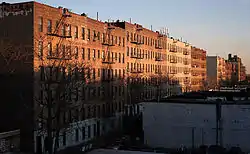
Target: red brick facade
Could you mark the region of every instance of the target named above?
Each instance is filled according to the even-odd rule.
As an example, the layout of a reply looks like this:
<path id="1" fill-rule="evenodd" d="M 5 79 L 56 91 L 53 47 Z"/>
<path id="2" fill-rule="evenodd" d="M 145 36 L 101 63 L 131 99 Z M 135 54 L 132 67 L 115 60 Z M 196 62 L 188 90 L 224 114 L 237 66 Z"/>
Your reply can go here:
<path id="1" fill-rule="evenodd" d="M 195 48 L 197 47 L 192 47 L 191 50 L 191 61 L 192 69 L 191 67 L 192 75 L 192 79 L 191 77 L 192 83 L 192 91 L 195 91 L 204 90 L 205 83 L 207 74 L 206 73 L 206 51 L 202 50 L 204 49 Z"/>

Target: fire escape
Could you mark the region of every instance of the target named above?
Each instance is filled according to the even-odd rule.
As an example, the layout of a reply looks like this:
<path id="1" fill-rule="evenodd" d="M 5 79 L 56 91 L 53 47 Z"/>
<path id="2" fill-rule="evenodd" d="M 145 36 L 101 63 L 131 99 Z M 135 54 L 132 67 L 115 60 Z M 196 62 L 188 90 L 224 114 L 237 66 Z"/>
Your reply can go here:
<path id="1" fill-rule="evenodd" d="M 190 73 L 190 69 L 187 65 L 191 64 L 189 62 L 188 64 L 189 58 L 188 58 L 190 54 L 190 52 L 186 47 L 190 46 L 189 45 L 189 44 L 185 42 L 185 48 L 183 50 L 183 54 L 185 58 L 185 59 L 184 63 L 185 67 L 184 75 L 189 75 Z M 190 85 L 191 87 L 190 82 L 190 77 L 188 76 L 189 77 L 185 77 L 184 82 L 185 88 L 185 92 L 189 92 L 190 90 Z"/>
<path id="2" fill-rule="evenodd" d="M 55 28 L 53 32 L 52 30 L 52 26 L 50 31 L 49 29 L 48 32 L 44 37 L 49 36 L 47 37 L 51 37 L 51 41 L 57 38 L 57 44 L 55 52 L 48 53 L 47 57 L 45 57 L 49 60 L 68 60 L 71 58 L 66 55 L 65 48 L 61 48 L 62 50 L 59 49 L 65 39 L 70 38 L 71 38 L 71 33 L 70 35 L 66 34 L 66 31 L 63 31 L 60 35 L 59 29 L 61 29 L 65 30 L 66 26 L 65 28 L 66 24 L 65 23 L 67 18 L 71 17 L 72 16 L 68 13 L 67 9 L 64 8 L 62 14 L 62 15 Z M 54 84 L 58 84 L 60 81 L 60 79 L 58 78 L 54 78 L 52 74 L 52 76 L 46 75 L 46 73 L 44 73 L 43 77 L 41 78 L 42 82 L 43 85 L 46 86 L 46 89 L 49 89 L 50 85 Z M 39 112 L 39 115 L 42 120 L 43 118 L 43 108 L 40 114 Z M 46 65 L 41 71 L 41 72 L 46 72 Z M 43 106 L 44 106 L 43 101 L 42 99 L 40 105 Z M 41 127 L 42 123 L 43 122 L 39 122 L 39 127 Z M 50 71 L 52 72 L 52 70 L 50 67 Z M 62 53 L 59 52 L 62 51 Z M 46 104 L 49 105 L 49 103 Z M 66 72 L 61 72 L 64 73 Z M 51 102 L 50 100 L 49 102 Z"/>
<path id="3" fill-rule="evenodd" d="M 164 35 L 159 32 L 157 32 L 158 36 L 157 40 L 155 44 L 155 49 L 156 47 L 157 52 L 155 56 L 155 59 L 157 66 L 156 70 L 155 68 L 156 82 L 155 80 L 156 88 L 156 99 L 159 101 L 162 96 L 161 97 L 162 93 L 162 88 L 163 78 L 164 76 L 162 74 L 163 56 L 163 52 L 162 52 L 163 47 Z"/>
<path id="4" fill-rule="evenodd" d="M 66 48 L 64 44 L 63 45 L 63 41 L 65 41 L 69 38 L 72 38 L 71 33 L 71 27 L 66 22 L 67 18 L 71 17 L 71 16 L 68 12 L 68 10 L 64 8 L 60 20 L 56 23 L 56 27 L 54 31 L 52 33 L 52 31 L 47 33 L 48 36 L 51 36 L 52 40 L 54 40 L 54 38 L 58 38 L 58 39 L 55 52 L 50 54 L 50 52 L 47 57 L 48 59 L 69 60 L 71 59 L 71 49 L 68 50 L 66 54 Z M 61 33 L 60 31 L 61 28 Z"/>
<path id="5" fill-rule="evenodd" d="M 177 52 L 177 47 L 176 43 L 178 42 L 176 38 L 175 40 L 172 36 L 171 38 L 173 41 L 173 43 L 170 48 L 169 52 L 173 52 L 172 53 L 170 56 L 170 65 L 171 63 L 170 68 L 171 66 L 170 71 L 169 75 L 170 74 L 171 75 L 169 80 L 170 84 L 171 85 L 172 85 L 175 90 L 177 85 L 178 87 L 178 83 L 179 83 L 176 78 L 176 74 L 178 73 L 177 70 L 176 63 L 177 65 L 178 61 L 176 54 L 178 51 Z"/>
<path id="6" fill-rule="evenodd" d="M 131 39 L 130 43 L 135 45 L 133 49 L 132 51 L 131 49 L 130 58 L 133 59 L 134 59 L 134 63 L 131 67 L 128 74 L 127 83 L 128 83 L 127 86 L 128 93 L 127 91 L 128 97 L 126 98 L 130 99 L 128 101 L 130 114 L 135 115 L 133 114 L 139 113 L 139 109 L 138 105 L 135 105 L 141 101 L 142 93 L 142 89 L 144 89 L 144 87 L 141 76 L 144 72 L 141 62 L 141 59 L 145 58 L 141 49 L 141 45 L 142 45 L 144 40 L 142 40 L 140 33 L 143 29 L 144 28 L 140 25 L 136 24 L 135 27 L 135 32 L 132 36 L 131 34 Z"/>
<path id="7" fill-rule="evenodd" d="M 61 73 L 62 73 L 63 77 L 59 79 L 59 76 L 53 74 L 53 67 L 55 67 L 57 73 L 59 73 L 63 63 L 71 59 L 71 48 L 68 50 L 66 50 L 64 43 L 71 40 L 67 40 L 71 37 L 71 33 L 70 26 L 66 23 L 68 18 L 72 17 L 71 16 L 67 9 L 63 7 L 62 14 L 56 25 L 54 30 L 52 30 L 52 25 L 48 26 L 47 34 L 43 36 L 43 38 L 48 37 L 52 41 L 56 42 L 56 48 L 54 52 L 53 49 L 52 44 L 48 43 L 48 47 L 50 50 L 46 57 L 47 61 L 42 59 L 42 62 L 48 62 L 48 64 L 43 64 L 43 67 L 41 69 L 41 75 L 43 71 L 43 74 L 41 80 L 41 86 L 45 89 L 43 93 L 40 94 L 40 99 L 39 106 L 42 108 L 38 112 L 38 124 L 37 126 L 39 131 L 42 135 L 45 127 L 47 132 L 48 146 L 52 141 L 53 132 L 58 130 L 64 123 L 61 123 L 61 114 L 60 110 L 64 110 L 62 106 L 53 106 L 58 103 L 53 102 L 58 100 L 53 100 L 51 92 L 53 85 L 58 84 L 57 91 L 57 95 L 59 99 L 60 99 L 62 93 L 65 87 L 66 82 L 68 78 L 66 80 L 66 74 L 64 68 Z M 37 136 L 37 140 L 41 142 L 41 136 Z M 37 147 L 37 151 L 43 151 L 41 147 Z M 49 72 L 45 74 L 47 67 L 49 67 Z M 55 107 L 57 111 L 53 111 Z M 68 34 L 66 29 L 69 29 Z M 57 64 L 60 66 L 53 66 Z M 53 121 L 55 117 L 56 122 Z M 50 148 L 45 146 L 44 148 Z M 59 88 L 62 86 L 62 89 Z M 47 97 L 43 97 L 47 95 Z M 70 82 L 70 80 L 67 81 Z M 43 114 L 46 113 L 46 117 L 45 114 Z"/>
<path id="8" fill-rule="evenodd" d="M 113 94 L 113 87 L 115 79 L 113 75 L 113 70 L 112 70 L 114 63 L 115 65 L 115 60 L 114 56 L 112 52 L 112 48 L 114 45 L 114 41 L 112 35 L 112 31 L 116 28 L 111 23 L 107 23 L 106 32 L 105 36 L 103 36 L 103 40 L 102 44 L 104 49 L 104 52 L 102 56 L 102 70 L 101 79 L 103 94 L 103 98 L 105 102 L 105 106 L 103 110 L 103 118 L 115 116 L 113 115 L 115 114 L 113 102 L 115 96 Z"/>

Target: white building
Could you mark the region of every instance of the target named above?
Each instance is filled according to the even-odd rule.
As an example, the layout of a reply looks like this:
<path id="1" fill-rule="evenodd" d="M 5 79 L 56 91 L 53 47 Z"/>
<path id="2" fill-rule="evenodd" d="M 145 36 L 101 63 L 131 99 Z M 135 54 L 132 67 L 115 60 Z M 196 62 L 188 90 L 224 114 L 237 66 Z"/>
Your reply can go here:
<path id="1" fill-rule="evenodd" d="M 207 56 L 207 78 L 209 86 L 209 87 L 213 88 L 217 86 L 218 86 L 220 81 L 225 80 L 225 59 L 218 56 Z"/>
<path id="2" fill-rule="evenodd" d="M 178 148 L 182 145 L 189 147 L 193 146 L 197 147 L 201 145 L 216 145 L 216 104 L 191 104 L 169 103 L 153 103 L 142 103 L 143 121 L 144 138 L 144 142 L 150 146 L 155 147 Z M 218 138 L 220 143 L 225 147 L 240 146 L 242 150 L 246 151 L 250 150 L 250 137 L 249 139 L 250 131 L 250 105 L 222 105 L 221 109 L 222 125 L 223 130 L 221 134 L 220 132 Z"/>

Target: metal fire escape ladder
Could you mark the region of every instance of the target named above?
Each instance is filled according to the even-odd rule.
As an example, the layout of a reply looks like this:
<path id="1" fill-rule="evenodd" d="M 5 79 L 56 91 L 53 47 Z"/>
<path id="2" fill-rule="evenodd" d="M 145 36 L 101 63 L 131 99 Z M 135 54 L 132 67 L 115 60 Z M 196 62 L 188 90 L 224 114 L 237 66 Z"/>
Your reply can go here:
<path id="1" fill-rule="evenodd" d="M 66 52 L 64 52 L 67 50 L 65 49 L 59 49 L 64 40 L 68 38 L 72 38 L 71 33 L 71 28 L 70 31 L 70 35 L 65 34 L 67 33 L 66 28 L 70 25 L 68 25 L 65 23 L 67 18 L 70 18 L 71 16 L 68 11 L 68 10 L 64 8 L 62 14 L 61 18 L 60 19 L 56 25 L 56 26 L 55 30 L 51 33 L 46 34 L 49 36 L 52 36 L 52 41 L 55 37 L 59 38 L 58 43 L 57 41 L 58 49 L 56 50 L 65 50 L 65 51 L 61 51 L 63 52 L 62 55 L 60 55 L 60 52 L 59 51 L 55 51 L 58 53 L 55 53 L 48 58 L 52 59 L 59 59 L 68 60 L 71 58 L 69 57 L 65 57 Z M 65 26 L 64 32 L 62 31 L 61 33 L 63 34 L 60 34 L 60 29 L 63 27 L 61 26 Z M 68 53 L 66 54 L 70 54 L 72 53 Z M 61 57 L 59 56 L 63 56 Z"/>
<path id="2" fill-rule="evenodd" d="M 136 24 L 134 36 L 130 36 L 133 37 L 133 38 L 131 42 L 133 44 L 135 44 L 135 50 L 130 52 L 132 52 L 132 53 L 130 58 L 134 58 L 135 59 L 134 63 L 135 67 L 133 66 L 130 70 L 130 72 L 128 69 L 127 76 L 127 90 L 129 101 L 129 108 L 130 114 L 135 115 L 136 113 L 136 109 L 135 107 L 138 102 L 138 100 L 140 100 L 141 92 L 141 88 L 145 89 L 143 88 L 145 87 L 140 87 L 142 86 L 141 81 L 141 75 L 144 71 L 140 62 L 144 57 L 143 53 L 141 50 L 141 45 L 143 44 L 142 39 L 142 37 L 139 37 L 140 33 L 143 29 L 142 26 Z M 139 96 L 139 99 L 138 98 Z"/>
<path id="3" fill-rule="evenodd" d="M 67 14 L 62 14 L 62 15 L 59 21 L 54 30 L 54 31 L 49 34 L 48 32 L 48 34 L 43 36 L 43 38 L 49 36 L 54 36 L 50 39 L 53 40 L 54 40 L 54 37 L 58 37 L 59 36 L 58 33 L 61 26 L 65 24 L 64 23 L 67 17 L 71 17 L 69 14 L 65 15 Z M 44 120 L 42 119 L 46 118 L 44 116 L 44 109 L 46 106 L 44 102 L 43 104 L 44 100 L 40 100 L 40 103 L 39 104 L 41 108 L 40 112 L 38 114 L 38 127 L 39 131 L 43 131 Z M 58 43 L 60 45 L 64 39 L 64 37 L 60 37 Z M 53 82 L 58 82 L 56 81 L 50 81 L 48 82 L 52 82 L 47 84 L 51 84 Z M 54 59 L 58 59 L 60 57 L 54 57 Z M 53 60 L 53 56 L 49 57 L 46 58 L 52 58 Z M 42 96 L 41 98 L 43 99 L 44 97 Z M 44 93 L 40 94 L 40 95 L 44 95 L 42 94 Z M 40 132 L 38 133 L 42 133 L 44 132 Z M 45 69 L 44 71 L 46 71 Z M 46 81 L 46 78 L 45 79 Z"/>
<path id="4" fill-rule="evenodd" d="M 158 32 L 157 45 L 156 43 L 155 47 L 158 52 L 157 51 L 157 55 L 155 55 L 155 60 L 157 65 L 157 69 L 155 71 L 156 77 L 157 75 L 156 80 L 156 84 L 157 88 L 156 90 L 157 94 L 156 99 L 159 101 L 161 99 L 161 95 L 162 87 L 161 89 L 162 83 L 162 67 L 163 57 L 162 53 L 163 55 L 162 49 L 163 51 L 163 39 L 164 35 Z"/>
<path id="5" fill-rule="evenodd" d="M 114 116 L 113 99 L 114 99 L 113 92 L 113 87 L 114 81 L 113 72 L 111 71 L 113 67 L 112 65 L 115 64 L 115 60 L 112 53 L 112 46 L 114 46 L 113 38 L 110 36 L 112 36 L 112 32 L 115 28 L 111 23 L 107 23 L 106 36 L 103 37 L 106 39 L 104 39 L 102 44 L 104 48 L 104 56 L 102 60 L 103 67 L 102 68 L 102 77 L 101 81 L 102 85 L 102 88 L 104 92 L 104 97 L 106 112 L 104 116 L 105 117 L 107 117 Z"/>

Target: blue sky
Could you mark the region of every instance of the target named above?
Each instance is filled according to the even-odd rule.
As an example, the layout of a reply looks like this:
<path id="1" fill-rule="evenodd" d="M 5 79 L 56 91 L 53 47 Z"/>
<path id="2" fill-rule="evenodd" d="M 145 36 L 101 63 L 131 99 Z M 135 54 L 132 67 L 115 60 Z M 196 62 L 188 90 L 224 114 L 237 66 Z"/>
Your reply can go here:
<path id="1" fill-rule="evenodd" d="M 237 54 L 243 58 L 243 62 L 247 67 L 248 72 L 250 73 L 250 50 L 250 0 L 122 0 L 52 0 L 38 0 L 36 1 L 55 6 L 63 6 L 68 8 L 77 13 L 86 13 L 91 17 L 96 18 L 96 12 L 99 12 L 99 19 L 104 20 L 110 19 L 115 20 L 119 19 L 128 21 L 131 17 L 133 22 L 139 23 L 148 28 L 152 25 L 154 30 L 160 29 L 162 27 L 168 27 L 171 36 L 182 38 L 187 41 L 196 46 L 207 50 L 209 55 L 219 55 L 223 57 L 227 57 L 227 53 Z M 20 2 L 20 0 L 7 0 L 7 2 Z"/>

